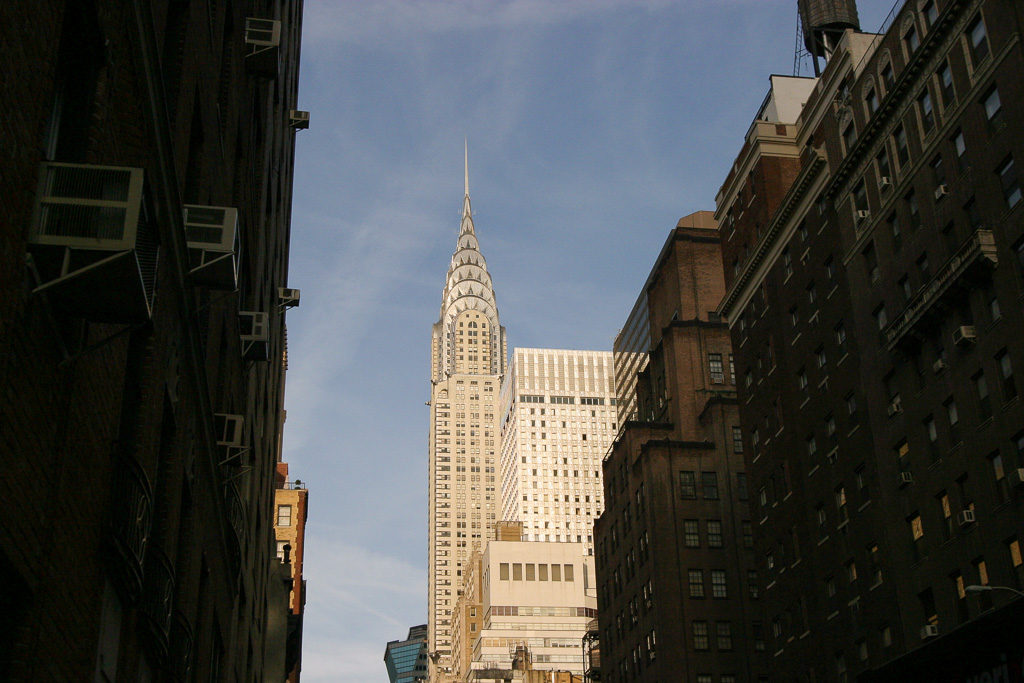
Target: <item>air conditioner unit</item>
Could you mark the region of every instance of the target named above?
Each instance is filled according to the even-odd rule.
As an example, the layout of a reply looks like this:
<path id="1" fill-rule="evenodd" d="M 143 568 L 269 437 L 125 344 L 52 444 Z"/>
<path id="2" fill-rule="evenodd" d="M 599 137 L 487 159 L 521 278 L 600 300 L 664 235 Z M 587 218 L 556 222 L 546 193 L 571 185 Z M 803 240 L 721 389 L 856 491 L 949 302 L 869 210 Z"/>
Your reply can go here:
<path id="1" fill-rule="evenodd" d="M 295 110 L 291 110 L 289 117 L 289 125 L 294 129 L 299 130 L 309 129 L 310 115 L 309 111 Z"/>
<path id="2" fill-rule="evenodd" d="M 887 411 L 888 416 L 891 417 L 903 412 L 901 401 L 900 397 L 896 397 L 888 404 Z"/>
<path id="3" fill-rule="evenodd" d="M 223 207 L 184 205 L 184 222 L 190 265 L 190 276 L 195 284 L 213 289 L 234 290 L 237 286 L 237 256 L 239 248 L 238 212 L 236 208 Z"/>
<path id="4" fill-rule="evenodd" d="M 937 624 L 925 624 L 920 630 L 920 636 L 922 640 L 937 637 L 939 634 L 939 628 Z"/>
<path id="5" fill-rule="evenodd" d="M 37 279 L 35 292 L 45 292 L 52 307 L 66 314 L 99 322 L 132 323 L 148 320 L 151 316 L 159 246 L 157 231 L 148 214 L 143 169 L 135 168 L 45 162 L 41 165 L 32 221 L 26 239 Z"/>
<path id="6" fill-rule="evenodd" d="M 246 68 L 252 74 L 267 78 L 276 78 L 279 70 L 279 54 L 281 23 L 276 20 L 248 17 L 245 23 L 245 43 L 248 51 L 245 57 Z"/>
<path id="7" fill-rule="evenodd" d="M 947 365 L 945 361 L 941 359 L 934 361 L 932 368 L 934 373 L 938 374 L 947 368 Z"/>
<path id="8" fill-rule="evenodd" d="M 958 346 L 964 346 L 976 342 L 976 328 L 972 325 L 966 325 L 964 326 L 960 326 L 953 331 L 953 343 Z"/>
<path id="9" fill-rule="evenodd" d="M 870 211 L 866 210 L 857 210 L 856 215 L 858 220 L 864 220 L 870 218 Z"/>
<path id="10" fill-rule="evenodd" d="M 1024 486 L 1024 468 L 1013 468 L 1006 474 L 1011 487 L 1016 488 Z"/>
<path id="11" fill-rule="evenodd" d="M 970 509 L 965 509 L 960 511 L 957 515 L 957 521 L 960 527 L 964 527 L 974 523 L 975 521 L 975 511 Z"/>
<path id="12" fill-rule="evenodd" d="M 217 445 L 224 448 L 239 448 L 243 447 L 243 437 L 244 419 L 243 415 L 215 413 L 215 425 Z"/>
<path id="13" fill-rule="evenodd" d="M 901 471 L 898 475 L 898 483 L 900 488 L 903 488 L 908 485 L 912 484 L 914 480 L 913 475 L 910 471 Z"/>
<path id="14" fill-rule="evenodd" d="M 944 184 L 940 184 L 935 188 L 934 195 L 934 199 L 938 200 L 945 196 L 949 194 L 949 189 L 948 185 Z"/>
<path id="15" fill-rule="evenodd" d="M 881 176 L 879 184 L 882 189 L 887 189 L 891 187 L 893 183 L 891 177 L 887 176 Z"/>
<path id="16" fill-rule="evenodd" d="M 300 289 L 282 288 L 278 288 L 278 300 L 280 307 L 285 308 L 298 307 L 300 302 Z"/>
<path id="17" fill-rule="evenodd" d="M 258 361 L 266 361 L 269 357 L 269 317 L 267 313 L 260 312 L 240 311 L 239 315 L 240 337 L 242 345 L 242 355 L 245 360 Z"/>

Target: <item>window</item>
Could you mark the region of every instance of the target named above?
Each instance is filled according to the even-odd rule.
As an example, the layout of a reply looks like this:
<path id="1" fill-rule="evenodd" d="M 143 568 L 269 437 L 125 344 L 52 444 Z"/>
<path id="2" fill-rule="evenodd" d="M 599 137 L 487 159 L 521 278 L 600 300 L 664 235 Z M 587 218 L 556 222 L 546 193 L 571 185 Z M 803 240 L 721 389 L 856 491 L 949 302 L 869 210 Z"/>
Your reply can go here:
<path id="1" fill-rule="evenodd" d="M 908 55 L 912 55 L 917 50 L 920 45 L 920 39 L 916 27 L 912 24 L 904 34 L 904 42 L 906 46 Z"/>
<path id="2" fill-rule="evenodd" d="M 924 538 L 922 521 L 920 515 L 915 513 L 907 519 L 912 541 L 913 556 L 915 561 L 919 560 L 923 554 L 923 548 Z"/>
<path id="3" fill-rule="evenodd" d="M 974 69 L 988 57 L 990 50 L 987 37 L 987 32 L 983 19 L 980 14 L 969 25 L 966 32 L 971 59 Z"/>
<path id="4" fill-rule="evenodd" d="M 680 496 L 683 499 L 692 499 L 696 498 L 696 473 L 693 471 L 681 471 L 679 474 Z"/>
<path id="5" fill-rule="evenodd" d="M 276 545 L 276 556 L 279 560 L 283 562 L 285 557 L 285 549 L 289 544 L 287 540 L 277 540 Z"/>
<path id="6" fill-rule="evenodd" d="M 954 399 L 950 397 L 943 403 L 946 409 L 950 432 L 950 440 L 952 444 L 960 443 L 959 430 L 958 426 L 959 422 L 957 405 Z"/>
<path id="7" fill-rule="evenodd" d="M 884 305 L 879 305 L 873 312 L 873 316 L 876 322 L 877 327 L 880 331 L 884 329 L 888 323 L 886 311 Z"/>
<path id="8" fill-rule="evenodd" d="M 703 494 L 703 498 L 708 499 L 715 500 L 719 498 L 717 474 L 716 472 L 701 472 L 701 479 Z"/>
<path id="9" fill-rule="evenodd" d="M 817 449 L 816 438 L 812 435 L 806 438 L 806 449 L 808 456 L 814 457 L 816 453 Z"/>
<path id="10" fill-rule="evenodd" d="M 727 589 L 726 574 L 724 570 L 711 570 L 712 596 L 714 598 L 728 598 Z"/>
<path id="11" fill-rule="evenodd" d="M 784 268 L 784 277 L 788 278 L 788 277 L 792 275 L 792 265 L 790 252 L 788 247 L 783 250 L 782 255 L 782 260 Z"/>
<path id="12" fill-rule="evenodd" d="M 709 353 L 709 368 L 711 383 L 716 384 L 723 384 L 725 381 L 723 362 L 721 353 Z"/>
<path id="13" fill-rule="evenodd" d="M 979 410 L 979 419 L 983 421 L 991 417 L 992 415 L 991 399 L 987 385 L 987 381 L 983 371 L 979 371 L 972 378 L 978 398 Z"/>
<path id="14" fill-rule="evenodd" d="M 870 87 L 865 95 L 865 102 L 869 116 L 878 110 L 879 105 L 879 99 L 876 91 L 874 87 Z"/>
<path id="15" fill-rule="evenodd" d="M 997 88 L 994 84 L 987 92 L 983 98 L 982 102 L 985 112 L 986 117 L 989 122 L 994 122 L 999 116 L 1001 112 L 1001 99 Z"/>
<path id="16" fill-rule="evenodd" d="M 1011 360 L 1006 349 L 1002 349 L 996 356 L 996 361 L 1000 371 L 1002 386 L 1003 397 L 1004 401 L 1009 401 L 1017 396 L 1017 392 L 1014 379 Z"/>
<path id="17" fill-rule="evenodd" d="M 688 569 L 688 576 L 689 596 L 692 598 L 705 598 L 705 593 L 703 577 L 703 570 L 699 569 Z"/>
<path id="18" fill-rule="evenodd" d="M 806 394 L 808 387 L 808 379 L 806 371 L 803 367 L 797 372 L 798 387 L 802 393 Z"/>
<path id="19" fill-rule="evenodd" d="M 887 149 L 883 146 L 882 150 L 876 157 L 877 170 L 880 181 L 883 190 L 887 189 L 891 184 L 891 179 L 892 173 Z"/>
<path id="20" fill-rule="evenodd" d="M 933 415 L 928 415 L 923 422 L 924 429 L 928 440 L 928 446 L 931 458 L 933 462 L 939 458 L 939 452 L 937 442 L 938 438 L 938 434 L 935 421 Z"/>
<path id="21" fill-rule="evenodd" d="M 956 155 L 956 165 L 959 170 L 963 170 L 965 167 L 965 161 L 966 145 L 964 136 L 961 130 L 958 130 L 951 139 Z"/>
<path id="22" fill-rule="evenodd" d="M 846 349 L 846 336 L 844 324 L 840 323 L 834 328 L 835 337 L 837 346 L 845 355 Z"/>
<path id="23" fill-rule="evenodd" d="M 749 597 L 752 599 L 759 599 L 759 591 L 758 574 L 756 570 L 748 570 L 747 575 L 748 589 Z"/>
<path id="24" fill-rule="evenodd" d="M 880 73 L 881 73 L 882 80 L 887 91 L 894 85 L 894 72 L 891 63 L 887 62 L 882 69 Z"/>
<path id="25" fill-rule="evenodd" d="M 926 25 L 929 27 L 933 26 L 938 17 L 938 12 L 936 4 L 933 0 L 928 0 L 922 7 L 921 12 L 925 19 Z"/>
<path id="26" fill-rule="evenodd" d="M 995 172 L 999 177 L 1002 188 L 1004 198 L 1010 208 L 1014 207 L 1022 200 L 1022 194 L 1015 168 L 1013 157 L 1009 155 L 1000 165 Z"/>
<path id="27" fill-rule="evenodd" d="M 567 582 L 574 582 L 574 565 L 570 564 L 563 564 L 563 580 Z"/>
<path id="28" fill-rule="evenodd" d="M 865 183 L 862 180 L 857 183 L 852 192 L 854 209 L 855 209 L 855 218 L 859 221 L 867 217 L 869 209 Z"/>
<path id="29" fill-rule="evenodd" d="M 1009 485 L 1006 477 L 1005 468 L 1002 457 L 998 451 L 989 455 L 989 460 L 992 471 L 997 493 L 998 502 L 1005 502 L 1009 496 Z"/>
<path id="30" fill-rule="evenodd" d="M 728 357 L 729 362 L 730 374 L 730 384 L 736 385 L 736 373 L 735 366 L 734 355 L 730 353 Z"/>
<path id="31" fill-rule="evenodd" d="M 705 621 L 694 621 L 692 625 L 694 645 L 694 649 L 700 651 L 705 651 L 709 649 L 709 640 L 708 623 Z M 707 676 L 708 683 L 710 683 L 711 677 Z"/>
<path id="32" fill-rule="evenodd" d="M 843 129 L 842 136 L 845 151 L 848 153 L 852 150 L 856 140 L 856 128 L 851 120 L 848 125 Z"/>
<path id="33" fill-rule="evenodd" d="M 943 108 L 945 109 L 955 102 L 955 92 L 953 82 L 952 74 L 948 60 L 942 63 L 936 73 L 936 76 L 939 83 L 939 90 L 941 95 Z"/>
<path id="34" fill-rule="evenodd" d="M 499 580 L 509 580 L 509 563 L 499 563 Z"/>
<path id="35" fill-rule="evenodd" d="M 933 105 L 930 93 L 927 88 L 918 96 L 917 101 L 921 118 L 921 122 L 922 132 L 925 134 L 929 133 L 935 126 L 935 119 Z"/>
<path id="36" fill-rule="evenodd" d="M 722 528 L 722 524 L 720 520 L 707 520 L 706 524 L 707 536 L 707 541 L 708 547 L 715 548 L 719 548 L 723 546 Z"/>
<path id="37" fill-rule="evenodd" d="M 912 230 L 916 230 L 921 225 L 921 217 L 919 207 L 915 191 L 911 190 L 904 198 L 906 203 L 910 219 L 909 223 Z"/>
<path id="38" fill-rule="evenodd" d="M 880 276 L 877 255 L 873 243 L 867 246 L 862 252 L 866 271 L 870 282 L 877 282 Z"/>
<path id="39" fill-rule="evenodd" d="M 278 505 L 277 526 L 282 527 L 291 527 L 292 511 L 292 505 Z"/>
<path id="40" fill-rule="evenodd" d="M 825 368 L 827 365 L 827 355 L 823 344 L 816 349 L 815 353 L 817 364 L 819 368 Z"/>
<path id="41" fill-rule="evenodd" d="M 700 546 L 699 525 L 698 520 L 684 520 L 684 543 L 686 547 L 695 548 Z"/>
<path id="42" fill-rule="evenodd" d="M 733 426 L 732 429 L 733 453 L 743 453 L 742 427 Z"/>
<path id="43" fill-rule="evenodd" d="M 716 622 L 717 649 L 721 651 L 727 651 L 732 650 L 731 622 L 720 622 Z M 723 682 L 726 677 L 722 676 Z"/>
<path id="44" fill-rule="evenodd" d="M 753 539 L 752 526 L 750 521 L 744 520 L 741 522 L 742 534 L 742 539 L 743 547 L 748 549 L 753 548 Z"/>
<path id="45" fill-rule="evenodd" d="M 908 164 L 910 159 L 909 154 L 909 150 L 907 137 L 904 125 L 900 125 L 894 130 L 893 137 L 897 154 L 898 165 L 901 170 Z"/>
<path id="46" fill-rule="evenodd" d="M 1019 589 L 1024 583 L 1024 556 L 1022 553 L 1020 541 L 1015 537 L 1007 541 L 1007 550 L 1011 564 L 1013 569 L 1015 582 Z"/>

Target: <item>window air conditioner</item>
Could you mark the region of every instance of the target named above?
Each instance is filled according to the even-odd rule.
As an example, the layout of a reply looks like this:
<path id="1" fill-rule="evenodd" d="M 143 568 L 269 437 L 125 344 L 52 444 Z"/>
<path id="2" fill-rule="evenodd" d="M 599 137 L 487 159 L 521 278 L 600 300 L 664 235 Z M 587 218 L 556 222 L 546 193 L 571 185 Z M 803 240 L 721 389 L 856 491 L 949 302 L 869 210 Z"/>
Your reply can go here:
<path id="1" fill-rule="evenodd" d="M 920 636 L 922 640 L 937 637 L 939 634 L 939 629 L 937 624 L 927 624 L 920 629 Z"/>
<path id="2" fill-rule="evenodd" d="M 300 302 L 300 289 L 282 288 L 278 288 L 278 297 L 279 305 L 283 308 L 299 307 Z"/>
<path id="3" fill-rule="evenodd" d="M 269 315 L 261 312 L 239 311 L 240 338 L 242 345 L 242 355 L 245 360 L 258 361 L 266 361 L 269 357 Z"/>
<path id="4" fill-rule="evenodd" d="M 964 346 L 976 342 L 976 328 L 972 325 L 966 325 L 964 326 L 959 326 L 953 333 L 953 341 L 956 346 Z"/>
<path id="5" fill-rule="evenodd" d="M 293 129 L 300 130 L 308 129 L 310 121 L 310 114 L 308 111 L 296 110 L 291 110 L 289 117 L 289 124 Z"/>
<path id="6" fill-rule="evenodd" d="M 934 361 L 932 368 L 934 373 L 938 374 L 947 368 L 947 365 L 945 361 L 941 359 Z"/>
<path id="7" fill-rule="evenodd" d="M 189 205 L 184 205 L 184 221 L 190 265 L 190 276 L 195 284 L 213 289 L 234 290 L 237 286 L 237 257 L 239 248 L 238 212 L 236 208 Z"/>
<path id="8" fill-rule="evenodd" d="M 857 210 L 856 215 L 858 220 L 864 220 L 870 218 L 870 211 L 866 210 Z"/>
<path id="9" fill-rule="evenodd" d="M 891 177 L 887 176 L 881 176 L 879 184 L 882 189 L 887 189 L 891 187 L 893 183 Z"/>
<path id="10" fill-rule="evenodd" d="M 143 169 L 135 168 L 44 162 L 41 167 L 32 220 L 26 240 L 38 281 L 34 292 L 46 292 L 51 306 L 70 315 L 101 322 L 132 323 L 148 320 L 151 316 L 159 246 L 157 230 L 148 217 Z"/>
<path id="11" fill-rule="evenodd" d="M 903 412 L 900 398 L 896 397 L 888 404 L 887 411 L 888 416 L 891 417 Z"/>
<path id="12" fill-rule="evenodd" d="M 252 17 L 247 17 L 245 24 L 245 42 L 248 50 L 245 58 L 246 68 L 251 74 L 267 78 L 276 78 L 279 70 L 279 54 L 281 25 L 279 21 Z"/>
<path id="13" fill-rule="evenodd" d="M 968 509 L 960 511 L 957 515 L 957 521 L 960 527 L 965 527 L 975 522 L 975 514 L 974 510 Z"/>
<path id="14" fill-rule="evenodd" d="M 910 471 L 901 471 L 898 475 L 898 483 L 900 488 L 903 488 L 908 485 L 913 483 L 914 480 L 913 475 Z"/>
<path id="15" fill-rule="evenodd" d="M 949 194 L 949 189 L 948 185 L 944 184 L 940 184 L 935 188 L 934 195 L 935 200 L 938 200 L 945 196 Z"/>
<path id="16" fill-rule="evenodd" d="M 215 425 L 217 445 L 224 448 L 242 448 L 243 444 L 243 437 L 244 419 L 243 415 L 215 413 Z"/>

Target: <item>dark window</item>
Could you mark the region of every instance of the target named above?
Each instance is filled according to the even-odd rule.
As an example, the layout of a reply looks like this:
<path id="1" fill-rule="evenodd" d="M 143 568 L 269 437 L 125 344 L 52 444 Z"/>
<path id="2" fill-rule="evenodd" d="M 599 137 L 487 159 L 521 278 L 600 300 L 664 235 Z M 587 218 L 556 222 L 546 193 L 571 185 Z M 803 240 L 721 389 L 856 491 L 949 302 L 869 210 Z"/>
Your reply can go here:
<path id="1" fill-rule="evenodd" d="M 898 164 L 901 170 L 908 164 L 910 159 L 908 143 L 906 132 L 903 125 L 899 125 L 894 131 L 893 138 L 897 153 L 897 158 Z"/>
<path id="2" fill-rule="evenodd" d="M 1014 207 L 1021 201 L 1022 195 L 1021 188 L 1015 168 L 1014 160 L 1012 156 L 1008 156 L 999 166 L 996 170 L 996 174 L 999 176 L 1004 198 L 1010 208 Z"/>
<path id="3" fill-rule="evenodd" d="M 680 494 L 682 499 L 691 499 L 696 498 L 696 476 L 694 471 L 680 471 L 679 476 Z"/>
<path id="4" fill-rule="evenodd" d="M 934 127 L 935 123 L 934 109 L 930 93 L 927 88 L 919 95 L 917 101 L 921 116 L 922 132 L 926 134 L 930 132 Z"/>
<path id="5" fill-rule="evenodd" d="M 703 497 L 706 499 L 719 499 L 717 472 L 705 472 L 707 471 L 701 473 L 701 481 L 703 492 Z"/>
<path id="6" fill-rule="evenodd" d="M 715 548 L 719 548 L 723 546 L 722 528 L 722 524 L 720 520 L 707 520 L 706 525 L 708 547 Z"/>
<path id="7" fill-rule="evenodd" d="M 1000 117 L 1001 111 L 1001 99 L 997 88 L 994 84 L 985 94 L 982 101 L 986 117 L 989 122 L 994 122 Z"/>
<path id="8" fill-rule="evenodd" d="M 691 548 L 700 547 L 699 524 L 698 520 L 684 520 L 684 545 Z"/>
<path id="9" fill-rule="evenodd" d="M 991 398 L 989 392 L 985 375 L 983 371 L 979 371 L 972 378 L 978 398 L 979 410 L 979 420 L 986 420 L 992 416 Z"/>
<path id="10" fill-rule="evenodd" d="M 918 48 L 920 44 L 920 39 L 916 27 L 912 25 L 904 34 L 904 41 L 907 48 L 908 54 L 913 54 Z"/>
<path id="11" fill-rule="evenodd" d="M 1004 401 L 1008 401 L 1017 396 L 1017 390 L 1015 384 L 1011 359 L 1006 349 L 1002 349 L 996 356 L 996 361 L 1000 371 Z"/>
<path id="12" fill-rule="evenodd" d="M 936 73 L 938 79 L 943 109 L 948 108 L 955 100 L 955 93 L 951 69 L 948 61 L 944 61 L 940 66 Z"/>
<path id="13" fill-rule="evenodd" d="M 990 51 L 985 24 L 980 14 L 969 25 L 966 32 L 973 66 L 976 67 L 988 57 Z"/>
<path id="14" fill-rule="evenodd" d="M 871 87 L 867 92 L 865 96 L 865 101 L 869 115 L 877 111 L 879 104 L 879 100 L 875 88 Z"/>
<path id="15" fill-rule="evenodd" d="M 732 429 L 733 451 L 735 453 L 742 453 L 743 451 L 742 428 L 735 426 Z"/>
<path id="16" fill-rule="evenodd" d="M 893 86 L 894 82 L 894 72 L 891 63 L 886 63 L 884 67 L 882 68 L 881 73 L 882 80 L 887 90 Z"/>

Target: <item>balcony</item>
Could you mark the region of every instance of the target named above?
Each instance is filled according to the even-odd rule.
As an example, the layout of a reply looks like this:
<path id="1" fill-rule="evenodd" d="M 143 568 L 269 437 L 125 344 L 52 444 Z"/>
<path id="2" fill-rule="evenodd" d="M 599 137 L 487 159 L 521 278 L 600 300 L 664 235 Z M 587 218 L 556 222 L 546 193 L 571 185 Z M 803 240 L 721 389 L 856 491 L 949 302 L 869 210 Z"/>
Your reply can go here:
<path id="1" fill-rule="evenodd" d="M 915 331 L 939 312 L 939 303 L 968 286 L 971 280 L 989 273 L 998 263 L 995 241 L 992 232 L 988 230 L 977 230 L 937 272 L 934 277 L 913 296 L 901 314 L 883 330 L 883 335 L 887 350 L 892 351 L 899 346 L 916 342 Z"/>
<path id="2" fill-rule="evenodd" d="M 132 602 L 142 593 L 143 579 L 143 562 L 151 526 L 153 494 L 146 474 L 133 458 L 119 457 L 115 464 L 113 494 L 110 523 L 113 571 L 119 578 L 123 591 Z"/>

